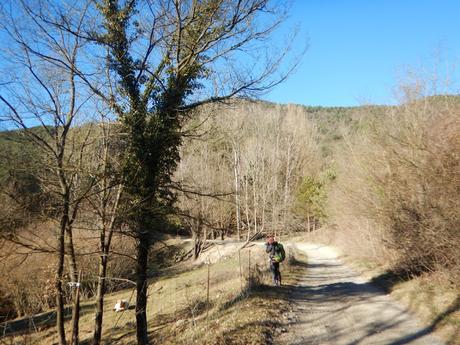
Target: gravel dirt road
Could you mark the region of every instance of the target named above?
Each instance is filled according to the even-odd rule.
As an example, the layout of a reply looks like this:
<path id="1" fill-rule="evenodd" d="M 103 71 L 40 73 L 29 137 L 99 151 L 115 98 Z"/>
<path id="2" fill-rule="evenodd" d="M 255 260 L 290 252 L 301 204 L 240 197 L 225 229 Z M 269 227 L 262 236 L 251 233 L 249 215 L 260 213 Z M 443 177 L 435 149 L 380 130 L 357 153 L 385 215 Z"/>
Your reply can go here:
<path id="1" fill-rule="evenodd" d="M 289 299 L 292 304 L 292 311 L 285 316 L 287 320 L 281 333 L 275 340 L 275 344 L 285 345 L 310 344 L 318 345 L 351 344 L 400 345 L 404 344 L 419 345 L 438 345 L 445 344 L 431 334 L 431 329 L 420 324 L 416 318 L 380 289 L 369 283 L 340 260 L 336 252 L 330 247 L 312 244 L 296 244 L 297 249 L 305 252 L 308 257 L 307 275 L 303 277 L 299 284 L 288 288 Z"/>

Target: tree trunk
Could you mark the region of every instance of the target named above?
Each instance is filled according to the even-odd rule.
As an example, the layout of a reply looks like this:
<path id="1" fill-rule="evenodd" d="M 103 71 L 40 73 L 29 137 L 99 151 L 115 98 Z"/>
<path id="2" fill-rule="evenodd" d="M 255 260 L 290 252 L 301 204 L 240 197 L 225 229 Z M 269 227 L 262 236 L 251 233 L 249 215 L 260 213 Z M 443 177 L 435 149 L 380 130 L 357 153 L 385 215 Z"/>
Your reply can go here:
<path id="1" fill-rule="evenodd" d="M 287 209 L 289 193 L 289 186 L 291 171 L 290 165 L 291 163 L 291 143 L 289 143 L 288 146 L 286 162 L 285 181 L 284 190 L 283 211 L 283 223 L 281 231 L 286 231 L 286 227 Z"/>
<path id="2" fill-rule="evenodd" d="M 203 243 L 202 229 L 202 225 L 201 214 L 196 221 L 196 228 L 194 232 L 193 231 L 194 247 L 194 259 L 196 260 L 199 256 L 201 252 Z"/>
<path id="3" fill-rule="evenodd" d="M 108 261 L 108 257 L 110 250 L 112 238 L 114 230 L 118 207 L 123 190 L 123 185 L 119 185 L 114 204 L 112 210 L 112 214 L 108 228 L 107 227 L 105 222 L 107 214 L 106 215 L 107 205 L 107 195 L 105 195 L 101 201 L 102 217 L 102 227 L 100 235 L 100 252 L 98 274 L 98 283 L 96 297 L 96 304 L 95 325 L 93 337 L 93 345 L 98 345 L 101 343 L 102 333 L 103 312 L 105 292 L 106 292 L 106 277 Z M 107 187 L 107 180 L 104 180 L 104 191 Z M 106 148 L 104 161 L 107 162 L 107 150 Z"/>
<path id="4" fill-rule="evenodd" d="M 80 305 L 80 292 L 81 274 L 81 270 L 80 270 L 75 291 L 74 305 L 72 315 L 72 337 L 71 344 L 74 345 L 79 345 L 79 327 Z"/>
<path id="5" fill-rule="evenodd" d="M 239 241 L 241 237 L 240 228 L 240 212 L 239 193 L 239 189 L 238 170 L 239 172 L 238 165 L 238 158 L 236 149 L 234 149 L 234 168 L 235 188 L 235 202 L 236 210 L 237 240 Z"/>
<path id="6" fill-rule="evenodd" d="M 68 226 L 66 226 L 66 254 L 68 257 L 69 261 L 69 265 L 70 271 L 69 269 L 70 276 L 73 282 L 76 282 L 78 278 L 78 271 L 77 267 L 75 251 L 73 243 L 73 236 L 72 229 Z"/>
<path id="7" fill-rule="evenodd" d="M 64 324 L 64 304 L 63 297 L 62 280 L 64 271 L 65 249 L 65 230 L 67 225 L 68 219 L 68 212 L 65 210 L 69 208 L 64 205 L 64 211 L 61 219 L 57 243 L 58 260 L 57 265 L 55 286 L 56 290 L 56 309 L 57 319 L 56 317 L 59 345 L 66 345 L 65 333 Z"/>
<path id="8" fill-rule="evenodd" d="M 256 185 L 256 177 L 254 169 L 253 172 L 253 195 L 253 210 L 254 230 L 253 234 L 256 234 L 257 232 L 257 210 L 258 206 L 257 204 Z"/>
<path id="9" fill-rule="evenodd" d="M 136 300 L 136 327 L 137 341 L 138 345 L 144 345 L 148 344 L 147 323 L 146 306 L 147 308 L 147 292 L 148 288 L 147 273 L 148 262 L 149 242 L 149 238 L 148 234 L 141 234 L 139 238 L 139 243 L 137 249 L 137 276 L 136 289 L 137 293 Z M 145 232 L 145 229 L 141 230 Z"/>
<path id="10" fill-rule="evenodd" d="M 99 260 L 98 277 L 99 278 L 98 283 L 96 297 L 96 306 L 95 325 L 93 337 L 93 345 L 99 345 L 101 341 L 102 333 L 103 309 L 104 305 L 105 285 L 106 287 L 105 281 L 107 265 L 107 256 L 105 252 L 102 252 Z"/>
<path id="11" fill-rule="evenodd" d="M 194 247 L 194 260 L 198 259 L 199 256 L 201 252 L 202 246 L 202 238 L 195 232 L 193 237 Z"/>
<path id="12" fill-rule="evenodd" d="M 248 187 L 249 189 L 248 184 L 247 178 L 244 179 L 245 191 L 245 208 L 247 227 L 247 240 L 249 240 L 250 236 L 250 223 L 249 212 Z"/>
<path id="13" fill-rule="evenodd" d="M 75 251 L 73 243 L 73 237 L 72 230 L 68 225 L 66 228 L 66 235 L 67 239 L 66 248 L 66 253 L 69 259 L 70 275 L 72 282 L 77 282 L 79 279 L 77 271 L 77 267 Z M 79 288 L 75 288 L 75 293 L 73 297 L 74 301 L 72 315 L 72 338 L 71 343 L 77 345 L 78 345 L 78 335 L 80 310 L 79 300 L 79 296 L 76 295 L 79 294 Z"/>

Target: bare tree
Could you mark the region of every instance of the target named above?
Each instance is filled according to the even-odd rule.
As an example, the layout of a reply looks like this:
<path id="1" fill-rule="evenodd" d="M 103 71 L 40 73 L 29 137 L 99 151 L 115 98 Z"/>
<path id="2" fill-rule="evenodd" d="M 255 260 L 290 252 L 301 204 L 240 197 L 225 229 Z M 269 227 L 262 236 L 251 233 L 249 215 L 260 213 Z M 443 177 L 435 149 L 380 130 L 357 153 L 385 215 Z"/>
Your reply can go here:
<path id="1" fill-rule="evenodd" d="M 96 133 L 92 146 L 92 155 L 88 155 L 85 161 L 91 174 L 97 177 L 92 193 L 86 197 L 87 209 L 86 214 L 91 215 L 87 225 L 88 229 L 96 230 L 99 234 L 98 254 L 99 258 L 97 273 L 96 304 L 95 321 L 93 339 L 93 344 L 100 344 L 102 337 L 102 328 L 104 300 L 106 289 L 107 272 L 113 237 L 115 233 L 120 231 L 122 221 L 123 185 L 120 179 L 119 158 L 123 151 L 123 141 L 120 137 L 117 124 L 103 110 L 98 110 L 99 116 Z"/>
<path id="2" fill-rule="evenodd" d="M 136 310 L 138 344 L 148 344 L 146 311 L 148 282 L 146 274 L 148 251 L 152 242 L 151 229 L 156 228 L 154 219 L 161 215 L 164 203 L 168 204 L 167 192 L 167 186 L 179 158 L 179 147 L 181 143 L 180 128 L 192 109 L 209 102 L 222 101 L 238 95 L 252 95 L 269 89 L 285 79 L 294 65 L 277 75 L 282 60 L 291 47 L 285 47 L 280 54 L 266 56 L 265 63 L 259 64 L 265 45 L 257 45 L 269 36 L 282 22 L 282 12 L 275 13 L 266 0 L 238 1 L 231 0 L 210 2 L 182 1 L 168 0 L 153 3 L 106 1 L 98 7 L 104 28 L 102 32 L 95 26 L 86 36 L 89 41 L 94 41 L 109 52 L 105 63 L 111 72 L 109 82 L 115 82 L 113 89 L 122 91 L 111 97 L 99 94 L 119 117 L 129 142 L 124 168 L 126 192 L 138 203 L 132 212 L 131 226 L 138 239 L 138 276 Z M 273 20 L 258 21 L 258 17 L 263 14 L 272 16 Z M 249 63 L 241 65 L 242 54 Z M 97 91 L 91 80 L 87 80 L 92 89 Z M 65 27 L 68 31 L 75 32 L 71 27 Z"/>
<path id="3" fill-rule="evenodd" d="M 206 135 L 185 140 L 182 151 L 182 158 L 175 176 L 177 180 L 209 195 L 230 190 L 233 195 L 222 200 L 212 200 L 207 197 L 180 195 L 178 206 L 196 219 L 200 218 L 202 226 L 226 228 L 226 232 L 238 235 L 237 210 L 241 212 L 241 229 L 246 231 L 246 239 L 260 232 L 275 232 L 279 234 L 285 229 L 302 229 L 304 218 L 298 218 L 298 203 L 305 200 L 298 200 L 298 193 L 302 192 L 304 177 L 315 176 L 319 173 L 322 163 L 318 156 L 317 137 L 316 127 L 307 117 L 302 109 L 294 107 L 276 107 L 260 102 L 235 101 L 232 105 L 216 106 L 214 111 L 221 115 L 207 118 L 205 109 L 200 117 L 208 120 L 202 127 Z M 241 198 L 235 196 L 240 190 Z M 235 174 L 235 164 L 239 166 Z M 235 163 L 235 150 L 238 156 Z"/>
<path id="4" fill-rule="evenodd" d="M 87 103 L 91 96 L 81 91 L 78 84 L 77 67 L 83 42 L 77 35 L 67 34 L 49 25 L 37 13 L 52 13 L 56 16 L 60 10 L 55 6 L 46 6 L 42 3 L 32 4 L 22 1 L 18 3 L 4 3 L 2 7 L 2 35 L 6 40 L 2 47 L 3 58 L 7 62 L 5 67 L 11 72 L 3 75 L 0 94 L 3 114 L 1 118 L 13 128 L 18 128 L 27 140 L 31 141 L 43 152 L 42 187 L 52 193 L 56 203 L 52 206 L 56 209 L 49 213 L 58 223 L 56 234 L 56 246 L 57 264 L 55 281 L 57 314 L 57 325 L 60 344 L 65 344 L 63 285 L 65 258 L 66 251 L 70 258 L 70 269 L 72 281 L 77 282 L 77 267 L 72 236 L 73 226 L 76 220 L 81 203 L 92 187 L 93 182 L 84 175 L 81 164 L 87 150 L 91 125 L 82 126 L 76 131 L 71 131 L 85 112 Z M 72 337 L 74 343 L 78 343 L 78 302 L 74 309 L 73 320 L 75 332 Z M 76 30 L 80 30 L 84 14 L 75 8 L 69 8 L 71 15 L 75 16 L 77 24 Z M 17 238 L 14 234 L 10 234 L 10 239 Z"/>
<path id="5" fill-rule="evenodd" d="M 233 216 L 231 174 L 231 170 L 225 169 L 229 162 L 223 157 L 220 142 L 219 134 L 212 130 L 208 130 L 205 126 L 213 128 L 209 120 L 201 129 L 205 131 L 207 135 L 201 136 L 199 141 L 194 138 L 186 138 L 181 152 L 182 160 L 174 176 L 181 190 L 178 199 L 178 206 L 185 226 L 191 233 L 194 243 L 194 258 L 198 258 L 205 242 L 213 232 L 219 232 L 222 238 Z"/>
<path id="6" fill-rule="evenodd" d="M 29 32 L 29 37 L 42 36 L 47 48 L 43 50 L 24 39 L 23 30 L 12 30 L 11 35 L 17 44 L 27 50 L 29 55 L 64 72 L 59 75 L 70 75 L 71 85 L 78 81 L 102 100 L 119 120 L 127 148 L 122 163 L 124 194 L 130 201 L 131 209 L 126 220 L 138 241 L 137 266 L 137 299 L 136 303 L 137 337 L 139 344 L 148 344 L 146 307 L 147 303 L 147 261 L 149 248 L 153 242 L 152 232 L 161 231 L 161 223 L 173 199 L 170 186 L 171 178 L 179 160 L 179 149 L 182 139 L 181 129 L 193 109 L 203 104 L 224 101 L 236 96 L 254 96 L 269 89 L 283 81 L 295 67 L 296 61 L 287 65 L 280 65 L 292 48 L 289 44 L 269 50 L 267 40 L 283 21 L 286 11 L 279 5 L 272 4 L 267 0 L 224 0 L 205 2 L 188 0 L 136 1 L 106 0 L 98 3 L 82 1 L 62 2 L 49 0 L 38 3 L 42 7 L 34 12 L 34 7 L 22 3 L 27 20 L 22 24 Z M 76 52 L 84 46 L 85 51 L 82 64 L 77 64 Z M 63 233 L 60 238 L 63 242 L 68 215 L 62 221 Z M 61 344 L 65 342 L 63 326 L 59 330 Z M 74 52 L 67 51 L 73 42 Z M 79 111 L 85 106 L 77 107 L 71 108 Z M 69 194 L 63 183 L 63 190 Z M 11 104 L 5 97 L 6 105 Z"/>

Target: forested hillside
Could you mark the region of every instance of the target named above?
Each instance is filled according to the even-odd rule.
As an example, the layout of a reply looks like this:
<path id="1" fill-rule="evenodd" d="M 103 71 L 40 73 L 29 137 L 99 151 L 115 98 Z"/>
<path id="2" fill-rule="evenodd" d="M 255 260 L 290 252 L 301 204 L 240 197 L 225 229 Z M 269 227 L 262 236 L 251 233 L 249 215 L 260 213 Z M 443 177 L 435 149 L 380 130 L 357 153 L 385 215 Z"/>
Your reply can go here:
<path id="1" fill-rule="evenodd" d="M 286 106 L 254 102 L 221 109 L 212 117 L 212 112 L 199 140 L 192 140 L 184 145 L 182 162 L 177 177 L 211 194 L 233 192 L 223 201 L 214 201 L 206 196 L 181 198 L 180 206 L 192 215 L 194 220 L 203 220 L 207 226 L 193 230 L 193 234 L 220 229 L 247 236 L 260 231 L 281 234 L 301 230 L 314 231 L 317 226 L 336 227 L 338 236 L 346 242 L 353 242 L 358 254 L 365 256 L 374 256 L 410 273 L 443 269 L 458 273 L 459 257 L 457 253 L 460 203 L 457 196 L 459 185 L 459 110 L 458 96 L 439 96 L 426 98 L 412 98 L 400 106 L 389 107 L 367 106 L 352 108 L 314 108 L 291 105 Z M 197 222 L 191 229 L 204 224 Z"/>
<path id="2" fill-rule="evenodd" d="M 384 263 L 398 272 L 413 275 L 428 271 L 444 272 L 455 285 L 458 281 L 460 262 L 459 209 L 460 153 L 460 110 L 457 97 L 440 97 L 413 99 L 399 106 L 389 107 L 367 106 L 351 108 L 316 108 L 293 105 L 282 105 L 256 101 L 235 101 L 226 105 L 204 106 L 184 131 L 185 139 L 181 149 L 181 160 L 173 179 L 174 207 L 169 211 L 168 222 L 156 236 L 163 237 L 167 234 L 189 234 L 194 240 L 193 254 L 198 257 L 206 239 L 231 237 L 245 240 L 259 233 L 275 233 L 281 238 L 300 231 L 313 233 L 332 232 L 336 241 L 349 248 L 358 256 Z M 41 156 L 24 140 L 20 132 L 1 132 L 2 157 L 2 243 L 10 249 L 3 251 L 2 269 L 6 276 L 1 282 L 3 318 L 41 311 L 53 306 L 52 287 L 53 238 L 52 217 L 47 216 L 53 200 L 35 161 Z M 75 224 L 74 240 L 78 265 L 85 267 L 84 282 L 88 299 L 95 294 L 97 267 L 94 263 L 98 253 L 97 226 L 90 227 L 91 222 L 99 222 L 92 207 L 94 200 L 88 197 Z M 131 279 L 133 270 L 134 243 L 126 229 L 120 228 L 115 234 L 108 275 L 116 278 Z M 163 255 L 151 256 L 152 275 L 165 259 Z M 127 286 L 114 282 L 108 288 L 115 290 Z M 33 197 L 41 202 L 24 203 L 25 198 Z M 95 141 L 100 131 L 92 129 Z M 112 144 L 114 152 L 122 146 Z"/>

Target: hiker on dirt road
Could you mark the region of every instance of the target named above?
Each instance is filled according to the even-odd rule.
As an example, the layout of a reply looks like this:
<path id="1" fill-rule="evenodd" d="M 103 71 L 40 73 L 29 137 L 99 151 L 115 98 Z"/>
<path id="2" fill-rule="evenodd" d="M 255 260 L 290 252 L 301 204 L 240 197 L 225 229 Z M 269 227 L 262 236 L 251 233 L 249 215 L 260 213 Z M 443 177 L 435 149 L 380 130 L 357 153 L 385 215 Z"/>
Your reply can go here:
<path id="1" fill-rule="evenodd" d="M 281 286 L 281 281 L 280 264 L 285 258 L 285 252 L 284 248 L 282 244 L 275 241 L 274 235 L 268 235 L 266 243 L 266 251 L 269 255 L 270 265 L 270 269 L 272 273 L 273 277 L 273 281 L 275 286 Z"/>

